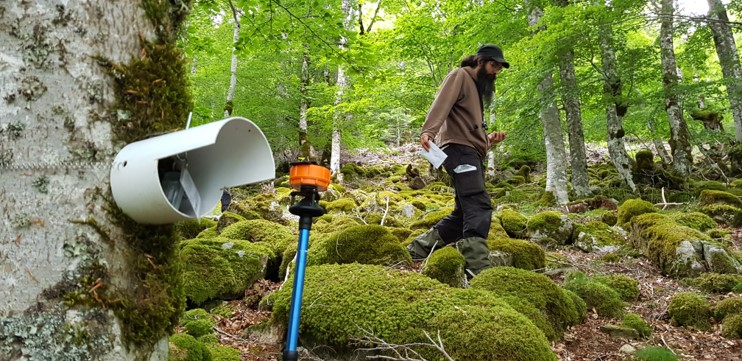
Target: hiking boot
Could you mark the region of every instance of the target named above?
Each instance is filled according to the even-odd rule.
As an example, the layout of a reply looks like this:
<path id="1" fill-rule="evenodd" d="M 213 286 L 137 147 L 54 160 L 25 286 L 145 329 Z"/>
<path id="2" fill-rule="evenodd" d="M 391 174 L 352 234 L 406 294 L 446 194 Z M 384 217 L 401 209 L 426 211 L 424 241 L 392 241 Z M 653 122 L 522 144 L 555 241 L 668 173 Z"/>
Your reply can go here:
<path id="1" fill-rule="evenodd" d="M 462 239 L 457 242 L 457 248 L 464 257 L 466 262 L 465 269 L 468 279 L 479 273 L 485 269 L 492 267 L 492 263 L 489 259 L 489 251 L 485 239 L 480 237 L 468 237 Z"/>
<path id="2" fill-rule="evenodd" d="M 407 249 L 413 260 L 419 260 L 424 259 L 435 249 L 444 246 L 445 244 L 438 231 L 436 228 L 432 228 L 415 238 L 407 247 Z"/>

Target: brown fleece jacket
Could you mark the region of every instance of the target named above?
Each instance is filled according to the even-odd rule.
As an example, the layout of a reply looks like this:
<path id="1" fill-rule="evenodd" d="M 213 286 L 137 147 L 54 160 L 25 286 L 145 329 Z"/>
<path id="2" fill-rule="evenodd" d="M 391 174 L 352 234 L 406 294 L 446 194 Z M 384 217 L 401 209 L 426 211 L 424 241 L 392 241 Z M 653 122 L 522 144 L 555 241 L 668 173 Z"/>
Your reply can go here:
<path id="1" fill-rule="evenodd" d="M 420 135 L 427 134 L 441 147 L 450 144 L 461 144 L 475 148 L 484 160 L 488 147 L 486 130 L 482 128 L 483 124 L 483 116 L 479 96 L 474 79 L 476 75 L 474 68 L 465 67 L 452 70 L 444 80 L 436 97 L 427 115 Z"/>

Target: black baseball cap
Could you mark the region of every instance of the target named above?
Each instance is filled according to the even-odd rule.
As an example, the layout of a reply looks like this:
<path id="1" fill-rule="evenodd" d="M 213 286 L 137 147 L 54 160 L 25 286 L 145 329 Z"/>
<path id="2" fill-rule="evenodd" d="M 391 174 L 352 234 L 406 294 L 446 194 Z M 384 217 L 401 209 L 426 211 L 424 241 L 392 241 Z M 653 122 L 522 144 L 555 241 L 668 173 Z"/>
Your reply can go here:
<path id="1" fill-rule="evenodd" d="M 477 55 L 485 59 L 492 59 L 502 64 L 504 68 L 509 68 L 510 64 L 504 58 L 503 52 L 499 46 L 488 44 L 484 45 L 480 46 L 477 52 Z"/>

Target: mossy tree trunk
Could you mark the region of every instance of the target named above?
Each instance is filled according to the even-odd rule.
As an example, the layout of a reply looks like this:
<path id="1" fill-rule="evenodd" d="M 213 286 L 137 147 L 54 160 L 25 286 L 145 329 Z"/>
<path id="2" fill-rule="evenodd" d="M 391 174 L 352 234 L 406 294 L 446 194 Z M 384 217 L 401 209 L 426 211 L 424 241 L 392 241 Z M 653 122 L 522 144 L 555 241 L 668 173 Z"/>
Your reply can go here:
<path id="1" fill-rule="evenodd" d="M 630 163 L 628 155 L 626 151 L 624 139 L 625 134 L 622 124 L 622 119 L 628 109 L 622 98 L 621 80 L 618 73 L 616 63 L 616 57 L 613 42 L 613 32 L 611 24 L 604 18 L 602 23 L 598 24 L 598 30 L 600 43 L 604 86 L 603 94 L 606 111 L 608 135 L 608 149 L 611 160 L 623 182 L 630 187 L 633 192 L 637 190 L 632 178 Z M 597 1 L 605 6 L 605 2 L 602 0 Z"/>
<path id="2" fill-rule="evenodd" d="M 690 174 L 693 163 L 687 125 L 683 117 L 683 112 L 679 102 L 679 97 L 677 93 L 678 80 L 677 65 L 674 51 L 673 36 L 673 21 L 674 9 L 673 0 L 662 0 L 661 7 L 661 23 L 660 40 L 663 81 L 665 96 L 665 105 L 669 123 L 671 136 L 670 143 L 672 154 L 672 167 L 680 176 L 686 176 Z"/>
<path id="3" fill-rule="evenodd" d="M 543 126 L 547 166 L 546 182 L 545 191 L 554 193 L 556 200 L 559 204 L 565 204 L 569 202 L 567 185 L 567 160 L 559 113 L 553 98 L 554 92 L 554 84 L 552 72 L 550 70 L 546 70 L 537 88 L 540 101 L 540 112 L 539 117 Z M 526 0 L 526 6 L 533 6 L 529 14 L 529 25 L 535 27 L 543 14 L 543 10 L 537 6 L 535 6 L 528 0 Z"/>
<path id="4" fill-rule="evenodd" d="M 185 87 L 187 70 L 175 45 L 175 30 L 187 14 L 189 4 L 178 1 L 139 0 L 66 2 L 43 0 L 30 2 L 8 1 L 0 2 L 0 130 L 0 205 L 3 215 L 0 225 L 0 288 L 4 294 L 0 307 L 0 360 L 167 360 L 167 336 L 183 307 L 183 298 L 175 296 L 178 287 L 172 227 L 141 227 L 142 233 L 131 231 L 136 226 L 114 206 L 109 187 L 110 166 L 119 148 L 144 134 L 162 132 L 185 124 L 191 99 Z M 167 271 L 173 283 L 163 281 L 156 272 Z M 164 101 L 165 94 L 173 97 L 173 101 Z"/>
<path id="5" fill-rule="evenodd" d="M 714 42 L 724 78 L 726 83 L 726 87 L 735 126 L 735 137 L 738 142 L 742 142 L 742 67 L 740 64 L 737 48 L 725 7 L 720 0 L 707 0 L 709 7 L 709 17 L 708 24 L 712 31 Z"/>

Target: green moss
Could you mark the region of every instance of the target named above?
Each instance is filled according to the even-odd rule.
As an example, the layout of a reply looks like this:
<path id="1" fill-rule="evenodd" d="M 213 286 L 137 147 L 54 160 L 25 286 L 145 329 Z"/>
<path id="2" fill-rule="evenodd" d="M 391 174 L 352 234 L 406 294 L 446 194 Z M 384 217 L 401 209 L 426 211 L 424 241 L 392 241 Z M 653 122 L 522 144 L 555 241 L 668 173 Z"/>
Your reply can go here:
<path id="1" fill-rule="evenodd" d="M 557 204 L 555 194 L 552 192 L 546 191 L 548 192 L 543 192 L 537 203 L 541 206 L 546 207 L 548 207 L 553 206 Z"/>
<path id="2" fill-rule="evenodd" d="M 618 208 L 617 220 L 617 224 L 622 226 L 630 222 L 633 217 L 643 214 L 648 213 L 656 212 L 657 210 L 653 204 L 644 200 L 636 198 L 638 199 L 631 199 L 627 200 L 622 204 Z"/>
<path id="3" fill-rule="evenodd" d="M 510 237 L 517 238 L 526 238 L 528 218 L 516 211 L 506 208 L 496 214 L 499 219 L 501 224 L 504 229 Z"/>
<path id="4" fill-rule="evenodd" d="M 205 347 L 206 347 L 212 361 L 241 361 L 241 355 L 240 351 L 232 347 L 219 344 L 220 343 L 213 343 L 205 343 Z"/>
<path id="5" fill-rule="evenodd" d="M 737 284 L 742 283 L 742 275 L 713 273 L 709 272 L 710 273 L 704 273 L 690 281 L 690 284 L 700 289 L 705 292 L 712 293 L 727 293 L 732 291 Z"/>
<path id="6" fill-rule="evenodd" d="M 528 165 L 524 165 L 519 168 L 519 170 L 514 173 L 517 177 L 518 176 L 522 177 L 525 183 L 530 183 L 531 179 L 530 175 L 531 169 Z"/>
<path id="7" fill-rule="evenodd" d="M 601 221 L 591 221 L 584 224 L 575 224 L 575 230 L 578 240 L 581 238 L 579 234 L 584 233 L 583 237 L 588 234 L 594 242 L 594 246 L 620 245 L 624 244 L 624 237 L 615 230 L 605 223 Z"/>
<path id="8" fill-rule="evenodd" d="M 176 360 L 199 361 L 210 361 L 211 359 L 209 352 L 205 345 L 197 340 L 192 336 L 188 334 L 179 333 L 173 335 L 168 339 L 172 350 L 174 345 L 174 352 L 171 352 L 170 360 L 176 359 Z M 175 358 L 171 357 L 173 353 L 179 356 Z M 179 358 L 182 354 L 186 357 Z"/>
<path id="9" fill-rule="evenodd" d="M 654 170 L 654 155 L 652 151 L 647 149 L 644 149 L 637 152 L 635 156 L 636 161 L 635 166 L 635 171 L 649 171 Z"/>
<path id="10" fill-rule="evenodd" d="M 717 321 L 721 321 L 731 314 L 742 314 L 742 297 L 731 297 L 721 301 L 714 307 L 713 312 L 714 317 Z"/>
<path id="11" fill-rule="evenodd" d="M 348 228 L 319 240 L 311 245 L 308 254 L 307 265 L 314 265 L 332 263 L 351 263 L 356 262 L 366 264 L 394 265 L 398 263 L 411 264 L 412 261 L 408 252 L 397 239 L 387 228 L 379 225 L 362 225 Z"/>
<path id="12" fill-rule="evenodd" d="M 699 205 L 703 206 L 707 205 L 718 204 L 730 205 L 735 207 L 742 208 L 742 200 L 738 197 L 733 194 L 724 191 L 710 190 L 703 190 L 700 194 L 700 198 Z"/>
<path id="13" fill-rule="evenodd" d="M 742 313 L 735 313 L 737 314 L 732 314 L 724 318 L 722 324 L 722 328 L 721 332 L 722 336 L 727 338 L 738 339 L 742 338 Z"/>
<path id="14" fill-rule="evenodd" d="M 572 239 L 573 225 L 567 216 L 557 211 L 543 211 L 532 216 L 528 219 L 527 226 L 527 230 L 529 237 L 537 239 L 546 238 L 551 238 L 561 245 L 569 243 Z"/>
<path id="15" fill-rule="evenodd" d="M 681 292 L 673 296 L 669 304 L 668 311 L 671 318 L 671 323 L 676 326 L 685 326 L 704 331 L 710 329 L 710 323 L 709 319 L 710 313 L 710 308 L 706 299 L 702 296 L 696 293 L 690 292 Z"/>
<path id="16" fill-rule="evenodd" d="M 548 340 L 553 341 L 558 340 L 559 337 L 539 309 L 538 309 L 529 302 L 521 298 L 514 296 L 503 296 L 498 298 L 508 303 L 513 309 L 527 317 L 532 323 L 542 331 Z"/>
<path id="17" fill-rule="evenodd" d="M 428 229 L 435 225 L 438 221 L 442 219 L 453 211 L 453 207 L 446 207 L 429 213 L 423 216 L 420 220 L 413 222 L 410 226 L 411 229 Z"/>
<path id="18" fill-rule="evenodd" d="M 184 242 L 181 246 L 180 256 L 184 263 L 185 293 L 189 300 L 198 305 L 208 300 L 217 298 L 237 296 L 243 294 L 245 289 L 257 280 L 262 279 L 265 275 L 268 260 L 275 256 L 272 250 L 266 246 L 242 240 L 234 240 L 218 237 L 211 239 L 196 239 Z"/>
<path id="19" fill-rule="evenodd" d="M 271 221 L 260 219 L 254 220 L 246 220 L 237 222 L 223 229 L 220 236 L 231 239 L 235 239 L 246 240 L 250 242 L 263 244 L 268 246 L 276 253 L 281 254 L 290 243 L 294 242 L 297 237 L 288 227 Z"/>
<path id="20" fill-rule="evenodd" d="M 200 233 L 206 229 L 216 226 L 216 222 L 212 220 L 208 219 L 201 219 L 199 220 L 191 220 L 183 221 L 179 222 L 174 225 L 176 233 L 183 239 L 189 239 L 196 238 Z"/>
<path id="21" fill-rule="evenodd" d="M 491 251 L 500 251 L 511 255 L 513 262 L 512 266 L 518 268 L 527 270 L 542 269 L 545 267 L 545 253 L 542 247 L 529 241 L 509 238 L 498 237 L 493 239 L 488 239 L 487 243 L 488 247 Z"/>
<path id="22" fill-rule="evenodd" d="M 623 314 L 623 308 L 625 305 L 621 298 L 620 294 L 608 286 L 604 284 L 590 280 L 581 273 L 576 273 L 569 276 L 565 283 L 564 287 L 580 296 L 585 302 L 589 309 L 595 309 L 599 315 L 614 318 L 620 318 Z"/>
<path id="23" fill-rule="evenodd" d="M 461 253 L 453 247 L 444 247 L 433 252 L 426 263 L 422 273 L 427 276 L 450 286 L 462 288 L 464 285 L 465 276 L 464 271 L 465 260 Z"/>
<path id="24" fill-rule="evenodd" d="M 704 232 L 710 229 L 717 227 L 717 224 L 712 218 L 705 214 L 700 212 L 679 212 L 675 213 L 671 213 L 669 217 L 676 222 L 682 225 Z"/>
<path id="25" fill-rule="evenodd" d="M 525 300 L 541 311 L 547 321 L 554 330 L 556 337 L 560 338 L 566 328 L 579 322 L 580 317 L 573 301 L 550 279 L 544 275 L 529 271 L 511 267 L 493 267 L 483 271 L 473 278 L 470 284 L 471 289 L 481 289 L 492 291 L 501 296 L 513 296 Z"/>
<path id="26" fill-rule="evenodd" d="M 742 208 L 725 204 L 711 204 L 699 208 L 699 211 L 710 216 L 715 221 L 719 223 L 734 227 L 738 227 L 742 226 Z"/>
<path id="27" fill-rule="evenodd" d="M 420 274 L 371 265 L 346 264 L 308 267 L 305 280 L 304 305 L 315 303 L 316 307 L 307 307 L 302 310 L 301 334 L 319 344 L 326 344 L 345 351 L 358 346 L 351 346 L 351 340 L 367 335 L 364 330 L 373 330 L 374 335 L 391 344 L 429 343 L 423 332 L 436 339 L 439 332 L 446 350 L 452 358 L 459 360 L 556 360 L 543 333 L 524 316 L 516 312 L 506 302 L 499 300 L 491 293 L 480 290 L 451 288 Z M 287 321 L 291 290 L 289 284 L 272 296 L 274 300 L 272 323 L 282 325 Z M 412 346 L 426 359 L 437 359 L 441 357 L 431 347 Z"/>
<path id="28" fill-rule="evenodd" d="M 665 347 L 649 346 L 651 347 L 645 347 L 637 351 L 634 356 L 640 361 L 677 361 L 678 357 L 669 349 Z"/>
<path id="29" fill-rule="evenodd" d="M 212 327 L 215 323 L 215 322 L 205 310 L 197 308 L 185 312 L 181 319 L 180 323 L 185 329 L 186 333 L 196 338 L 198 338 L 204 335 L 215 333 Z"/>
<path id="30" fill-rule="evenodd" d="M 623 274 L 611 274 L 609 275 L 600 275 L 592 277 L 593 281 L 604 284 L 616 291 L 624 301 L 634 301 L 638 299 L 639 295 L 638 282 L 632 278 Z"/>
<path id="31" fill-rule="evenodd" d="M 623 316 L 623 319 L 621 325 L 627 327 L 631 328 L 637 331 L 640 337 L 647 338 L 652 334 L 652 327 L 647 324 L 638 314 L 628 313 Z"/>
<path id="32" fill-rule="evenodd" d="M 197 235 L 195 238 L 213 238 L 218 236 L 220 234 L 217 232 L 217 228 L 218 227 L 215 226 L 205 229 L 199 233 Z"/>
<path id="33" fill-rule="evenodd" d="M 342 198 L 337 200 L 327 203 L 326 208 L 328 212 L 341 212 L 350 213 L 359 206 L 355 202 L 352 198 Z"/>
<path id="34" fill-rule="evenodd" d="M 217 233 L 221 233 L 227 227 L 238 222 L 245 221 L 246 218 L 238 214 L 228 211 L 224 211 L 220 217 L 217 223 L 217 227 L 216 229 Z"/>

